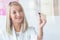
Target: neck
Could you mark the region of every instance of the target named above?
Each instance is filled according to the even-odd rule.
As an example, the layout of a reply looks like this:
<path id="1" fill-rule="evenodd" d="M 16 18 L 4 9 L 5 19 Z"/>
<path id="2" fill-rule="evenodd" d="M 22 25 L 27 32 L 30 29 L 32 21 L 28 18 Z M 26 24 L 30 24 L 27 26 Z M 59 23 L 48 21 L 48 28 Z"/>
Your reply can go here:
<path id="1" fill-rule="evenodd" d="M 16 32 L 20 32 L 21 28 L 21 24 L 15 23 L 14 22 L 13 26 Z"/>

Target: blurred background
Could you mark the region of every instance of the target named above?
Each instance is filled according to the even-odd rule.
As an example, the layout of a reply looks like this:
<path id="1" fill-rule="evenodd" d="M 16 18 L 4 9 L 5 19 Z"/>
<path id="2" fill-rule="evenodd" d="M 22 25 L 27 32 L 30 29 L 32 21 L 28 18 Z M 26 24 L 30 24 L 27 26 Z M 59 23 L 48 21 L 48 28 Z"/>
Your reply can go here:
<path id="1" fill-rule="evenodd" d="M 5 29 L 6 25 L 6 10 L 8 3 L 12 1 L 16 1 L 20 3 L 23 7 L 25 14 L 29 24 L 29 26 L 32 26 L 36 28 L 36 31 L 38 31 L 38 18 L 39 20 L 38 15 L 39 12 L 42 13 L 46 14 L 47 23 L 46 24 L 43 31 L 44 31 L 43 38 L 43 40 L 60 40 L 60 30 L 59 32 L 60 28 L 60 0 L 0 0 L 0 29 L 3 29 L 1 30 Z"/>

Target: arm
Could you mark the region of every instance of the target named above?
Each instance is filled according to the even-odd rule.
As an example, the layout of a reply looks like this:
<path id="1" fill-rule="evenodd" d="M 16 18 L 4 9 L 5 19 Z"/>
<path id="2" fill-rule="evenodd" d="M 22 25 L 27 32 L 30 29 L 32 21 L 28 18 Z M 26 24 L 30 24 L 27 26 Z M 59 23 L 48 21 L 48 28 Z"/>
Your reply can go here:
<path id="1" fill-rule="evenodd" d="M 42 40 L 43 34 L 43 27 L 46 23 L 46 18 L 45 20 L 46 16 L 45 15 L 41 15 L 40 18 L 39 29 L 38 33 L 39 31 L 38 36 L 38 40 Z"/>

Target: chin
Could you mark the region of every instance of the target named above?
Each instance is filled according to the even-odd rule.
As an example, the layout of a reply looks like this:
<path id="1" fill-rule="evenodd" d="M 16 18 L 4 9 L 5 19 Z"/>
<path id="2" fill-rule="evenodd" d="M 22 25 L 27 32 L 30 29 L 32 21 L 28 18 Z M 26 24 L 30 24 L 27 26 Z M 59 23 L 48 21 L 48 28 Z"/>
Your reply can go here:
<path id="1" fill-rule="evenodd" d="M 22 23 L 23 19 L 17 19 L 16 18 L 15 23 Z"/>
<path id="2" fill-rule="evenodd" d="M 21 21 L 16 21 L 16 23 L 22 23 L 22 19 Z"/>

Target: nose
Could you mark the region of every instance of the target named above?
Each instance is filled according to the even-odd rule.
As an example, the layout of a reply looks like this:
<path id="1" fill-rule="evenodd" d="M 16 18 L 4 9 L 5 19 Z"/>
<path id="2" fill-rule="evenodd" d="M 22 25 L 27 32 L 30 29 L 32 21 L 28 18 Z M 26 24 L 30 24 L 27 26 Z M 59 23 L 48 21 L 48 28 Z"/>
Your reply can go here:
<path id="1" fill-rule="evenodd" d="M 16 15 L 19 16 L 20 16 L 20 13 L 18 11 Z"/>

